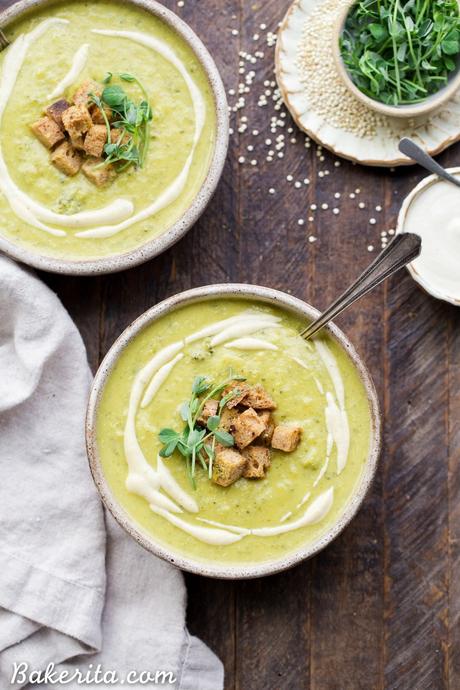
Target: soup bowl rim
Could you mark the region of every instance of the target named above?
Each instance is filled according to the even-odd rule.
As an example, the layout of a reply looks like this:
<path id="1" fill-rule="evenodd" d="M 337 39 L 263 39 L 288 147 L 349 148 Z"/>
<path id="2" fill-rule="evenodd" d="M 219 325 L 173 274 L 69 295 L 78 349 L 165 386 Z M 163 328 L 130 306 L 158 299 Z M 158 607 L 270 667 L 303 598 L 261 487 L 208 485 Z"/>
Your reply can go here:
<path id="1" fill-rule="evenodd" d="M 103 360 L 95 376 L 89 399 L 86 421 L 86 442 L 90 469 L 97 488 L 106 507 L 122 527 L 144 548 L 181 569 L 195 574 L 224 579 L 249 579 L 281 572 L 316 554 L 333 541 L 352 520 L 366 497 L 376 472 L 381 446 L 381 416 L 377 394 L 371 377 L 361 358 L 345 334 L 331 322 L 326 328 L 327 333 L 341 346 L 351 359 L 365 389 L 371 416 L 371 436 L 368 455 L 359 481 L 341 516 L 322 536 L 284 556 L 257 563 L 229 563 L 199 560 L 185 555 L 156 541 L 153 535 L 137 523 L 120 504 L 114 495 L 104 474 L 97 446 L 97 414 L 106 383 L 122 352 L 144 329 L 159 319 L 184 306 L 220 298 L 262 302 L 308 320 L 315 318 L 320 313 L 309 304 L 291 295 L 271 288 L 246 284 L 217 284 L 195 288 L 174 295 L 150 308 L 127 327 L 114 343 Z"/>

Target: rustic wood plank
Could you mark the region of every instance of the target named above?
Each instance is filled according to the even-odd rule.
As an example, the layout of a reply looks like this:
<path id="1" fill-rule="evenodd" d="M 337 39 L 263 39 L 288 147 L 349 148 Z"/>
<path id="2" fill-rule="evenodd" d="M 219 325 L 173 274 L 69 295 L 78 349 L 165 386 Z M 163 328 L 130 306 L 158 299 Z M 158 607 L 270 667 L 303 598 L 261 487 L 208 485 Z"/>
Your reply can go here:
<path id="1" fill-rule="evenodd" d="M 385 677 L 389 687 L 429 689 L 447 687 L 446 664 L 448 588 L 448 499 L 447 477 L 448 463 L 446 415 L 447 393 L 446 338 L 448 323 L 446 309 L 442 304 L 432 304 L 427 308 L 427 299 L 406 275 L 395 290 L 389 293 L 389 346 L 391 354 L 387 416 L 388 443 L 384 467 L 386 547 L 386 613 L 385 624 L 386 662 Z"/>
<path id="2" fill-rule="evenodd" d="M 308 641 L 310 633 L 309 600 L 311 563 L 306 563 L 282 574 L 266 578 L 239 583 L 237 594 L 237 645 L 236 690 L 244 690 L 254 688 L 277 690 L 307 688 L 310 674 L 310 660 L 308 650 Z"/>
<path id="3" fill-rule="evenodd" d="M 449 307 L 425 295 L 404 272 L 390 281 L 387 290 L 387 314 L 386 345 L 389 355 L 386 394 L 386 411 L 387 443 L 383 469 L 385 502 L 385 610 L 384 687 L 429 689 L 449 687 L 447 650 L 448 640 L 449 573 L 448 458 L 447 398 Z M 396 215 L 402 196 L 421 175 L 415 171 L 411 174 L 401 172 L 395 175 L 392 211 Z"/>
<path id="4" fill-rule="evenodd" d="M 460 685 L 460 582 L 458 576 L 460 565 L 460 322 L 458 309 L 449 308 L 450 321 L 448 333 L 447 372 L 449 389 L 448 396 L 448 405 L 445 412 L 448 429 L 448 522 L 449 542 L 448 601 L 448 645 L 444 657 L 447 661 L 447 667 L 445 671 L 449 688 L 455 688 Z M 453 167 L 458 165 L 458 153 L 460 146 L 456 145 L 444 152 L 440 158 L 440 162 L 446 167 Z"/>
<path id="5" fill-rule="evenodd" d="M 313 581 L 311 658 L 311 689 L 352 690 L 378 688 L 381 669 L 381 651 L 383 596 L 382 487 L 379 473 L 362 510 L 340 538 L 314 560 L 312 577 Z M 375 185 L 375 173 L 343 162 L 339 173 L 318 184 L 317 203 L 331 205 L 335 188 L 342 195 L 336 206 L 341 209 L 336 222 L 332 221 L 329 210 L 320 213 L 315 261 L 318 279 L 311 288 L 311 301 L 323 308 L 357 276 L 379 249 L 379 232 L 386 227 L 384 214 L 375 211 L 375 206 L 385 206 L 385 184 Z M 383 352 L 380 326 L 383 309 L 383 291 L 379 289 L 370 294 L 337 321 L 350 336 L 371 371 L 378 391 L 383 387 Z M 334 170 L 332 157 L 326 154 L 320 169 Z M 378 225 L 370 225 L 369 218 L 378 218 Z M 367 251 L 368 246 L 375 246 L 374 254 Z"/>
<path id="6" fill-rule="evenodd" d="M 448 667 L 447 671 L 451 688 L 460 687 L 460 579 L 458 575 L 460 571 L 460 326 L 458 312 L 453 309 L 450 315 L 448 347 L 449 369 L 449 407 L 447 411 L 449 430 L 449 535 L 449 546 L 450 566 L 448 575 L 449 583 L 449 618 L 448 622 L 449 634 L 447 654 L 448 658 Z"/>
<path id="7" fill-rule="evenodd" d="M 455 688 L 460 687 L 460 580 L 458 574 L 460 570 L 460 319 L 458 309 L 450 308 L 448 316 L 449 320 L 447 338 L 447 349 L 448 405 L 445 411 L 448 428 L 448 513 L 449 546 L 448 595 L 448 619 L 446 623 L 448 627 L 448 645 L 443 655 L 447 666 L 445 673 L 448 678 L 448 688 Z M 440 161 L 445 167 L 457 165 L 459 147 L 456 146 L 442 154 Z"/>
<path id="8" fill-rule="evenodd" d="M 100 324 L 101 302 L 101 281 L 99 277 L 82 279 L 41 273 L 40 277 L 57 293 L 78 327 L 87 348 L 88 359 L 91 368 L 94 373 L 100 362 Z"/>
<path id="9" fill-rule="evenodd" d="M 450 564 L 449 559 L 448 471 L 449 451 L 447 418 L 448 412 L 448 352 L 449 323 L 452 309 L 422 292 L 404 272 L 389 282 L 386 293 L 386 348 L 389 354 L 386 381 L 386 452 L 384 457 L 385 529 L 385 612 L 384 687 L 413 688 L 451 688 L 448 667 L 449 583 Z M 409 172 L 399 171 L 394 175 L 391 211 L 395 219 L 403 197 L 423 175 L 416 168 Z"/>

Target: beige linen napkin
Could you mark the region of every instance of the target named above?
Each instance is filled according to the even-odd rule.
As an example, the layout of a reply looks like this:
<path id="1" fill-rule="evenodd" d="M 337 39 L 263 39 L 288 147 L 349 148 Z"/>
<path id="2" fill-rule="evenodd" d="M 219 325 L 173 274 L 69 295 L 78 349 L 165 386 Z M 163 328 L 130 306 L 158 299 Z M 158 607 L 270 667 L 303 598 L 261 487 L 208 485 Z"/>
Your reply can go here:
<path id="1" fill-rule="evenodd" d="M 223 684 L 222 664 L 204 644 L 189 635 L 185 628 L 186 593 L 181 573 L 139 547 L 103 510 L 89 473 L 84 444 L 84 417 L 91 377 L 81 336 L 57 297 L 31 273 L 0 255 L 0 688 L 27 686 L 30 677 L 18 674 L 10 686 L 15 668 L 43 671 L 49 663 L 56 664 L 56 673 L 101 670 L 117 673 L 121 681 L 130 672 L 171 672 L 176 680 L 163 686 L 184 690 L 221 690 Z M 159 687 L 154 682 L 133 684 L 128 687 Z M 83 687 L 76 681 L 62 687 Z M 39 687 L 54 687 L 52 682 Z"/>

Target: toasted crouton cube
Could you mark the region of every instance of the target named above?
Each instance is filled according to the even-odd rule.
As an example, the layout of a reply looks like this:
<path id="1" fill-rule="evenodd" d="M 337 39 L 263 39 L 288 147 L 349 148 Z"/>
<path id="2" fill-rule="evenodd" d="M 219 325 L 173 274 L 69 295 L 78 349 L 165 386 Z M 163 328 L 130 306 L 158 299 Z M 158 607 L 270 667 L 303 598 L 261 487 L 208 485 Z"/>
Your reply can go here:
<path id="1" fill-rule="evenodd" d="M 296 449 L 300 441 L 302 430 L 303 429 L 299 426 L 284 424 L 275 427 L 271 443 L 272 448 L 284 451 L 285 452 L 291 452 Z"/>
<path id="2" fill-rule="evenodd" d="M 263 446 L 249 446 L 242 451 L 243 457 L 246 457 L 247 463 L 243 471 L 243 477 L 250 479 L 260 479 L 265 477 L 266 471 L 270 466 L 270 450 Z"/>
<path id="3" fill-rule="evenodd" d="M 87 154 L 95 158 L 101 158 L 104 151 L 104 147 L 108 140 L 108 135 L 106 125 L 93 125 L 86 136 L 84 144 L 84 148 Z"/>
<path id="4" fill-rule="evenodd" d="M 276 409 L 277 405 L 265 390 L 262 385 L 258 384 L 250 387 L 248 392 L 245 397 L 241 401 L 242 405 L 258 410 L 272 410 Z"/>
<path id="5" fill-rule="evenodd" d="M 247 446 L 265 430 L 265 425 L 258 415 L 256 411 L 250 408 L 238 416 L 235 422 L 235 431 L 234 436 L 236 445 L 241 449 L 245 448 Z"/>
<path id="6" fill-rule="evenodd" d="M 92 119 L 94 124 L 106 124 L 102 111 L 99 107 L 94 104 L 89 108 Z M 103 110 L 108 121 L 110 122 L 113 118 L 113 112 L 108 106 L 104 106 Z"/>
<path id="7" fill-rule="evenodd" d="M 216 453 L 215 459 L 213 465 L 213 481 L 221 486 L 226 487 L 234 483 L 241 477 L 246 465 L 247 460 L 239 453 L 233 449 L 227 448 Z"/>
<path id="8" fill-rule="evenodd" d="M 113 181 L 116 176 L 116 172 L 112 165 L 100 165 L 104 163 L 103 159 L 93 158 L 86 160 L 82 167 L 82 171 L 87 178 L 94 184 L 99 187 L 105 186 L 106 185 Z"/>
<path id="9" fill-rule="evenodd" d="M 275 425 L 270 411 L 262 411 L 258 413 L 259 417 L 261 418 L 265 425 L 265 429 L 259 437 L 259 441 L 268 447 L 270 445 L 275 427 Z"/>
<path id="10" fill-rule="evenodd" d="M 93 123 L 88 110 L 85 106 L 81 105 L 79 106 L 72 106 L 63 112 L 62 116 L 62 120 L 64 127 L 72 138 L 76 138 L 87 133 L 93 125 Z"/>
<path id="11" fill-rule="evenodd" d="M 221 419 L 220 423 L 219 428 L 230 433 L 234 433 L 236 420 L 239 416 L 239 412 L 235 409 L 229 409 L 225 406 L 221 413 Z"/>
<path id="12" fill-rule="evenodd" d="M 63 127 L 62 119 L 62 115 L 70 106 L 69 102 L 64 99 L 60 99 L 46 108 L 46 113 L 59 127 Z"/>
<path id="13" fill-rule="evenodd" d="M 85 150 L 85 138 L 83 135 L 79 135 L 76 137 L 71 137 L 70 140 L 72 145 L 76 150 L 84 152 Z"/>
<path id="14" fill-rule="evenodd" d="M 250 387 L 244 382 L 235 381 L 225 388 L 222 394 L 223 398 L 231 392 L 234 394 L 230 400 L 226 403 L 226 407 L 231 409 L 237 406 L 242 400 L 246 395 Z"/>
<path id="15" fill-rule="evenodd" d="M 46 116 L 29 126 L 36 137 L 46 148 L 51 150 L 54 146 L 65 139 L 65 135 L 57 123 L 49 117 Z"/>
<path id="16" fill-rule="evenodd" d="M 88 106 L 90 98 L 90 94 L 93 94 L 99 98 L 102 94 L 102 89 L 101 85 L 96 82 L 92 80 L 87 80 L 81 84 L 81 85 L 75 93 L 73 99 L 74 104 L 77 106 Z"/>
<path id="17" fill-rule="evenodd" d="M 51 155 L 51 161 L 60 171 L 69 176 L 75 176 L 79 171 L 82 165 L 82 159 L 80 155 L 72 146 L 69 141 L 63 141 Z"/>
<path id="18" fill-rule="evenodd" d="M 218 415 L 219 401 L 211 399 L 206 401 L 204 405 L 200 415 L 197 420 L 197 421 L 201 426 L 206 427 L 208 421 L 210 417 Z"/>

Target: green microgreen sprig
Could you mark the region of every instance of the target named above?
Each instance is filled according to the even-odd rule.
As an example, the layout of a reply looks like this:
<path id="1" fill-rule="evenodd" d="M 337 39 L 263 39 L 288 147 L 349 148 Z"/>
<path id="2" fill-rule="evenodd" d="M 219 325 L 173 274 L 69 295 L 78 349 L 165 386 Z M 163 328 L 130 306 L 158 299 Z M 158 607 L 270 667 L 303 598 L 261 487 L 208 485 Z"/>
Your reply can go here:
<path id="1" fill-rule="evenodd" d="M 221 414 L 224 407 L 239 392 L 237 387 L 222 397 L 219 403 L 218 414 L 210 417 L 207 421 L 206 429 L 199 428 L 198 421 L 207 401 L 221 394 L 224 389 L 231 383 L 235 381 L 246 381 L 244 377 L 230 373 L 229 377 L 215 386 L 206 376 L 197 376 L 194 380 L 190 399 L 181 405 L 180 414 L 185 426 L 181 433 L 169 428 L 162 429 L 159 434 L 159 438 L 163 446 L 159 453 L 161 457 L 167 458 L 173 455 L 178 450 L 185 459 L 187 475 L 194 489 L 196 488 L 195 475 L 197 461 L 211 478 L 212 474 L 216 442 L 228 448 L 234 446 L 234 439 L 231 434 L 219 428 L 221 421 Z"/>
<path id="2" fill-rule="evenodd" d="M 390 105 L 406 105 L 419 103 L 445 86 L 451 73 L 456 69 L 460 48 L 460 18 L 457 0 L 360 0 L 351 7 L 340 40 L 340 47 L 343 60 L 353 82 L 364 93 L 374 99 Z"/>
<path id="3" fill-rule="evenodd" d="M 121 85 L 112 84 L 113 74 L 108 72 L 103 81 L 105 87 L 100 97 L 94 94 L 90 94 L 90 102 L 94 103 L 101 111 L 107 131 L 107 142 L 104 147 L 105 161 L 100 165 L 118 164 L 118 172 L 121 172 L 131 165 L 142 168 L 145 162 L 148 151 L 153 112 L 148 100 L 148 95 L 142 83 L 134 76 L 128 73 L 119 73 L 119 77 L 122 81 L 136 84 L 142 92 L 143 98 L 137 105 L 128 95 Z M 112 142 L 111 128 L 120 130 L 120 136 L 116 142 Z M 111 109 L 114 120 L 110 125 L 105 108 Z"/>

